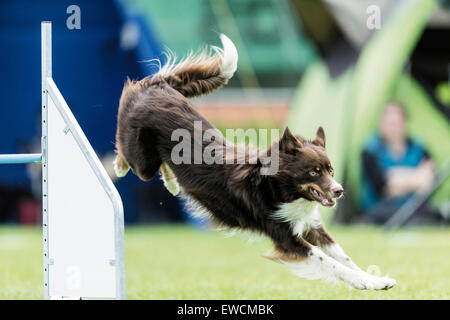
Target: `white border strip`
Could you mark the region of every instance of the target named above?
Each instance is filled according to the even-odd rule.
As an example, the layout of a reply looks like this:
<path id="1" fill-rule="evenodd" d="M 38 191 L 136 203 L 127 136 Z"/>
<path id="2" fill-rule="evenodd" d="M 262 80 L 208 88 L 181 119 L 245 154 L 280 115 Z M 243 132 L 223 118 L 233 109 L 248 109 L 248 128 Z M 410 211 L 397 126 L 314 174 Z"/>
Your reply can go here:
<path id="1" fill-rule="evenodd" d="M 51 45 L 52 41 L 51 36 L 52 30 L 51 22 L 41 22 L 41 75 L 42 79 L 41 83 L 42 95 L 42 132 L 41 143 L 42 165 L 42 203 L 43 249 L 43 264 L 44 295 L 44 299 L 50 299 L 49 288 L 49 250 L 48 227 L 48 182 L 47 159 L 47 136 L 48 132 L 47 121 L 48 120 L 47 87 L 46 79 L 52 77 L 52 49 Z"/>

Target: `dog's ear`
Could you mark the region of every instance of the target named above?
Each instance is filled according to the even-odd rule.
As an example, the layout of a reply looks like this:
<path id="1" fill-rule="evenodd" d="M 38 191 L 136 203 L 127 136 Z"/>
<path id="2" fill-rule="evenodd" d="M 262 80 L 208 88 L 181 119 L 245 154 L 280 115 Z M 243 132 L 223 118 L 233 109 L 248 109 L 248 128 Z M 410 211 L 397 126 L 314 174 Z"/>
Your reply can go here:
<path id="1" fill-rule="evenodd" d="M 324 130 L 321 125 L 317 130 L 316 135 L 316 136 L 312 143 L 315 145 L 325 148 L 326 142 L 325 134 Z"/>
<path id="2" fill-rule="evenodd" d="M 286 127 L 283 135 L 281 139 L 280 140 L 279 145 L 280 151 L 286 153 L 291 154 L 295 154 L 297 149 L 302 147 L 302 145 L 300 141 L 293 135 L 288 127 Z"/>

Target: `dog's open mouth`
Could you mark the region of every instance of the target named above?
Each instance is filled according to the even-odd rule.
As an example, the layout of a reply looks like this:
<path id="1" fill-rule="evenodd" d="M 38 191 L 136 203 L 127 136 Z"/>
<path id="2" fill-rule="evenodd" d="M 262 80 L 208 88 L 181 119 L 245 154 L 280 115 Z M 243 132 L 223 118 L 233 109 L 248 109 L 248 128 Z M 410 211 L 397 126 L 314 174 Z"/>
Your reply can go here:
<path id="1" fill-rule="evenodd" d="M 319 191 L 311 187 L 310 189 L 310 193 L 313 199 L 320 203 L 324 206 L 331 207 L 335 205 L 335 203 L 336 203 L 334 198 L 330 198 L 326 197 Z"/>

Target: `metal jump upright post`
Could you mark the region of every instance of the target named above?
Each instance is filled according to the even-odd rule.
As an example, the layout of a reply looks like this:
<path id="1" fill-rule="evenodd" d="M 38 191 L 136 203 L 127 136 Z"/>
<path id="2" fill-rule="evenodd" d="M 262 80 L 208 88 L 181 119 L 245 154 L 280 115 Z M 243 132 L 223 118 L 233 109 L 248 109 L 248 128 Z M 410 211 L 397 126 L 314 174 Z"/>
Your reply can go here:
<path id="1" fill-rule="evenodd" d="M 52 78 L 52 51 L 51 22 L 41 22 L 42 85 L 42 134 L 40 154 L 22 154 L 0 155 L 0 164 L 42 163 L 42 213 L 43 245 L 44 299 L 81 299 L 88 298 L 125 299 L 124 219 L 122 201 L 116 189 Z"/>

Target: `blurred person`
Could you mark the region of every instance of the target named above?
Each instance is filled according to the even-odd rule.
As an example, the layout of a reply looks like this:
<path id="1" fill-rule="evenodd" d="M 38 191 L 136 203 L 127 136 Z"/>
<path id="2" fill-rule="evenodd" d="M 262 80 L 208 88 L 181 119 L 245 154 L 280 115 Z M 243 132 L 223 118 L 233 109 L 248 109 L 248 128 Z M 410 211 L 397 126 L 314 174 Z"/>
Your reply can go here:
<path id="1" fill-rule="evenodd" d="M 371 136 L 365 146 L 362 155 L 362 203 L 363 222 L 383 224 L 415 193 L 427 192 L 432 186 L 435 174 L 435 167 L 428 152 L 424 146 L 407 135 L 407 113 L 403 105 L 397 102 L 389 102 L 381 114 L 379 125 L 379 132 Z M 409 222 L 413 223 L 424 223 L 438 221 L 439 214 L 430 209 L 427 202 L 417 210 Z"/>

